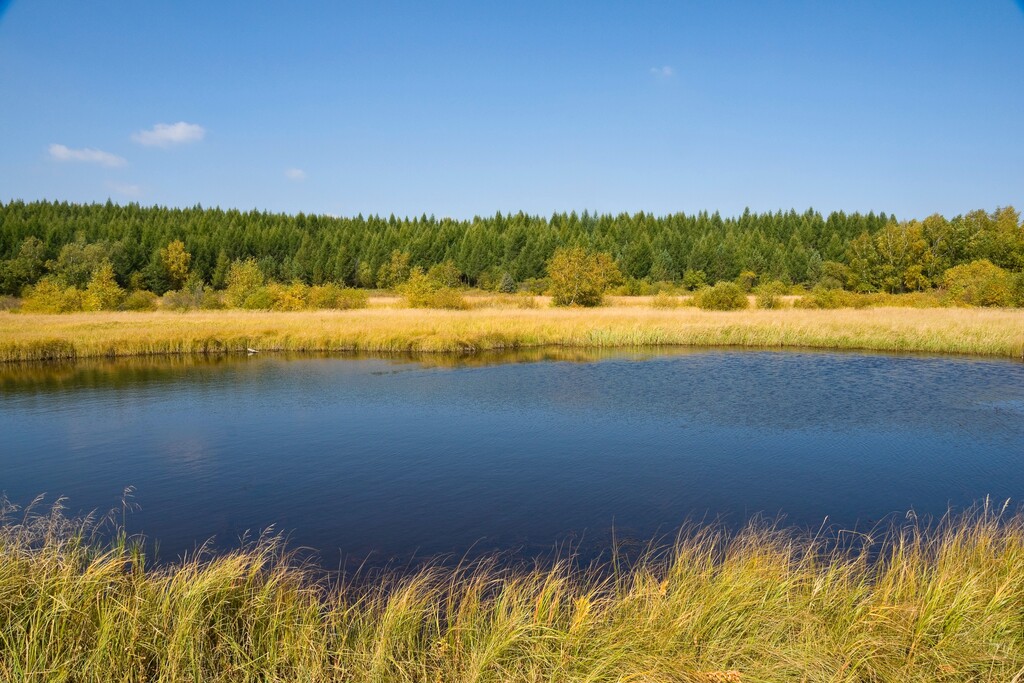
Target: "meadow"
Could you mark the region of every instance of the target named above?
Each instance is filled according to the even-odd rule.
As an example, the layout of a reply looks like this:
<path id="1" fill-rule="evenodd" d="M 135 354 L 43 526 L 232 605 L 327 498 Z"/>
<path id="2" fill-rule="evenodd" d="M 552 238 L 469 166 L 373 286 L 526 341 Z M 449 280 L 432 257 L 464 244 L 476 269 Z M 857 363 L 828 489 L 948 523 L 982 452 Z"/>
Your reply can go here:
<path id="1" fill-rule="evenodd" d="M 140 541 L 115 532 L 113 542 L 99 543 L 96 522 L 67 520 L 58 512 L 23 516 L 10 510 L 0 526 L 0 681 L 233 681 L 377 681 L 399 682 L 616 681 L 734 683 L 753 681 L 855 682 L 1019 681 L 1024 672 L 1024 518 L 987 506 L 928 525 L 913 518 L 866 533 L 798 532 L 758 522 L 731 536 L 708 526 L 682 532 L 674 542 L 629 564 L 614 560 L 600 566 L 577 567 L 570 559 L 515 567 L 496 560 L 432 566 L 365 577 L 334 577 L 303 567 L 282 551 L 279 539 L 267 537 L 240 551 L 217 555 L 200 554 L 161 566 L 150 566 Z"/>
<path id="2" fill-rule="evenodd" d="M 661 307 L 642 297 L 615 297 L 599 308 L 552 308 L 540 297 L 523 307 L 524 298 L 478 300 L 467 310 L 416 309 L 400 307 L 396 299 L 374 298 L 367 309 L 284 312 L 235 310 L 77 313 L 60 315 L 0 312 L 0 362 L 130 356 L 291 351 L 295 352 L 472 353 L 481 351 L 544 348 L 634 348 L 668 346 L 711 346 L 757 348 L 805 348 L 970 354 L 1024 358 L 1024 309 L 878 307 L 853 309 L 803 309 L 788 307 L 774 310 L 706 311 L 689 306 Z"/>

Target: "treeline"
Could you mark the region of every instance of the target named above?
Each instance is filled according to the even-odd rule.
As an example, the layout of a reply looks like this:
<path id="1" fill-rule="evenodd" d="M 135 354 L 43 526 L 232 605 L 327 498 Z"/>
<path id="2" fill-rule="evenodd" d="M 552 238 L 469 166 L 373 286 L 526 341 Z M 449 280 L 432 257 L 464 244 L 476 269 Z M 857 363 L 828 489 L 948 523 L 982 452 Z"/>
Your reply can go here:
<path id="1" fill-rule="evenodd" d="M 609 255 L 626 282 L 676 282 L 695 289 L 703 284 L 743 278 L 872 292 L 918 291 L 941 285 L 946 270 L 984 259 L 1007 271 L 1024 272 L 1024 234 L 1019 213 L 1011 207 L 970 213 L 950 219 L 938 215 L 900 223 L 891 215 L 803 212 L 745 213 L 732 219 L 705 212 L 689 215 L 559 213 L 548 217 L 517 214 L 458 220 L 423 216 L 416 218 L 271 214 L 197 207 L 184 209 L 130 205 L 14 201 L 0 205 L 0 293 L 17 295 L 46 277 L 84 290 L 101 267 L 110 266 L 109 274 L 121 288 L 162 293 L 183 287 L 186 276 L 219 290 L 226 288 L 232 264 L 252 260 L 267 281 L 350 287 L 394 286 L 396 259 L 402 271 L 442 267 L 462 284 L 490 289 L 531 286 L 546 277 L 548 264 L 558 247 L 577 247 Z M 174 251 L 180 240 L 186 254 Z"/>

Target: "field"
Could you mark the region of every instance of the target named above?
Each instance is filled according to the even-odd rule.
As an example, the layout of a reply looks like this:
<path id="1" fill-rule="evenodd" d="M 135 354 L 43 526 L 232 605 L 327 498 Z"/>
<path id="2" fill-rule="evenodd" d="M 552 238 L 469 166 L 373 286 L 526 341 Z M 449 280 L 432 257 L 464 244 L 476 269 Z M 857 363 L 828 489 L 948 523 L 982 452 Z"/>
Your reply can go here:
<path id="1" fill-rule="evenodd" d="M 137 544 L 121 535 L 109 546 L 92 542 L 93 525 L 73 523 L 57 515 L 10 519 L 0 526 L 0 681 L 262 681 L 498 682 L 517 681 L 643 681 L 647 682 L 840 681 L 858 682 L 1019 681 L 1024 668 L 1024 519 L 987 507 L 928 528 L 912 521 L 871 534 L 804 534 L 755 525 L 732 537 L 705 528 L 682 534 L 672 546 L 626 567 L 615 563 L 582 569 L 565 562 L 512 569 L 490 561 L 456 568 L 436 566 L 364 579 L 333 579 L 291 565 L 273 539 L 237 552 L 150 568 Z"/>
<path id="2" fill-rule="evenodd" d="M 370 308 L 344 311 L 268 312 L 264 311 L 112 312 L 52 315 L 0 312 L 0 361 L 13 361 L 177 354 L 291 351 L 445 352 L 468 353 L 490 350 L 553 347 L 578 348 L 633 348 L 667 346 L 722 346 L 756 348 L 809 348 L 969 354 L 1024 358 L 1024 309 L 919 308 L 878 308 L 823 310 L 784 309 L 713 312 L 689 307 L 659 309 L 638 298 L 613 300 L 610 305 L 592 309 L 524 308 L 499 308 L 483 302 L 466 311 L 399 308 L 389 300 L 374 300 Z"/>

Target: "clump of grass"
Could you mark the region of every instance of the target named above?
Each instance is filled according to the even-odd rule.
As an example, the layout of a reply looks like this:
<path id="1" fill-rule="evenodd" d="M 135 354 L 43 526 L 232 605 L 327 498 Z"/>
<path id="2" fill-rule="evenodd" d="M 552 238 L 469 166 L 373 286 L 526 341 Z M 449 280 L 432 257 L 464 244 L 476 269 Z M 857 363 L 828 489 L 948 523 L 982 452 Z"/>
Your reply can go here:
<path id="1" fill-rule="evenodd" d="M 454 567 L 439 566 L 334 583 L 295 563 L 274 537 L 225 555 L 197 554 L 165 566 L 152 566 L 140 544 L 118 533 L 106 544 L 98 543 L 92 524 L 70 522 L 58 513 L 7 519 L 0 528 L 0 680 L 149 681 L 609 681 L 856 681 L 895 682 L 1015 680 L 1024 667 L 1024 518 L 984 507 L 930 526 L 912 522 L 865 535 L 803 533 L 758 523 L 734 535 L 714 528 L 694 528 L 668 548 L 650 552 L 634 563 L 582 569 L 567 561 L 525 569 L 488 561 Z"/>

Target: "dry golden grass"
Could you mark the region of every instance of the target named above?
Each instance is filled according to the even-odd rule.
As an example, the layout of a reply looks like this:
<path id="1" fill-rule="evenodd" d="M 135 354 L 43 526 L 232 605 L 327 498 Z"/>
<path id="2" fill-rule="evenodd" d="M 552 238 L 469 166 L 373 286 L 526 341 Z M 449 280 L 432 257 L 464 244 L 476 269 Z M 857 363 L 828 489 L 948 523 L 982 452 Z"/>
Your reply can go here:
<path id="1" fill-rule="evenodd" d="M 694 308 L 656 309 L 649 306 L 611 306 L 594 309 L 555 309 L 475 308 L 464 311 L 427 310 L 379 307 L 346 311 L 268 312 L 259 311 L 119 312 L 60 315 L 0 313 L 0 361 L 171 354 L 242 352 L 249 348 L 266 351 L 470 352 L 487 350 L 549 347 L 626 348 L 665 346 L 726 346 L 760 348 L 798 347 L 972 354 L 1024 358 L 1024 309 L 936 309 L 890 308 L 823 310 L 748 310 L 736 312 L 702 311 Z"/>
<path id="2" fill-rule="evenodd" d="M 856 683 L 1010 682 L 1024 679 L 1024 518 L 986 507 L 931 529 L 913 525 L 880 531 L 849 549 L 850 534 L 816 536 L 756 525 L 732 537 L 706 527 L 681 536 L 672 547 L 625 567 L 583 570 L 567 563 L 535 568 L 503 567 L 494 561 L 449 568 L 439 566 L 331 585 L 284 562 L 273 542 L 221 555 L 151 567 L 140 548 L 122 535 L 106 547 L 94 541 L 91 528 L 53 515 L 0 524 L 0 682 L 53 681 L 84 683 L 212 682 L 487 683 L 738 683 L 758 681 Z"/>

